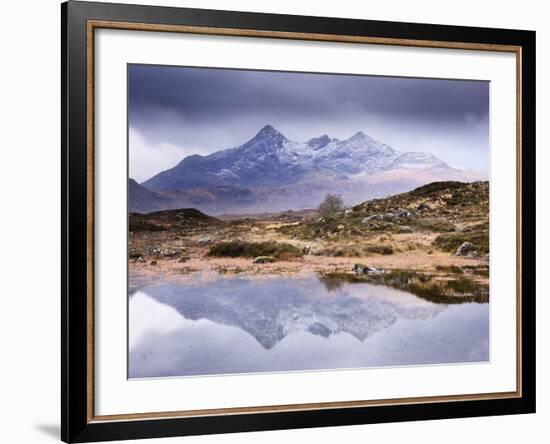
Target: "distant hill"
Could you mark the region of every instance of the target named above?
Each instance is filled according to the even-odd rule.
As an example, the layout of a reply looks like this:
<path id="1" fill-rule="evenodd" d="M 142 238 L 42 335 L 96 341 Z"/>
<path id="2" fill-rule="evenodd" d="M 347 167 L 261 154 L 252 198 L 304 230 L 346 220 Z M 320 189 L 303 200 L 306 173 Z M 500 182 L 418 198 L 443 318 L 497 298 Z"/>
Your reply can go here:
<path id="1" fill-rule="evenodd" d="M 200 228 L 206 226 L 210 227 L 223 222 L 218 219 L 207 215 L 193 208 L 185 208 L 187 209 L 169 210 L 153 212 L 145 214 L 131 212 L 129 216 L 129 229 L 131 232 L 140 231 L 163 231 L 177 229 L 183 229 L 187 230 L 191 229 Z"/>
<path id="2" fill-rule="evenodd" d="M 150 190 L 143 186 L 138 184 L 134 179 L 129 179 L 128 184 L 128 203 L 129 211 L 132 212 L 146 213 L 170 206 L 171 204 L 171 199 L 162 196 L 158 193 Z"/>
<path id="3" fill-rule="evenodd" d="M 478 175 L 456 169 L 430 153 L 414 152 L 400 152 L 362 132 L 358 132 L 350 138 L 342 140 L 323 135 L 302 143 L 291 141 L 271 125 L 266 125 L 252 139 L 240 146 L 219 151 L 207 156 L 194 155 L 186 157 L 174 167 L 158 174 L 142 183 L 141 187 L 149 190 L 154 194 L 148 194 L 136 186 L 130 186 L 130 208 L 136 211 L 150 211 L 156 209 L 194 207 L 211 214 L 273 212 L 316 207 L 328 192 L 340 194 L 349 205 L 374 197 L 381 197 L 409 190 L 423 184 L 441 180 L 469 181 L 480 179 Z"/>

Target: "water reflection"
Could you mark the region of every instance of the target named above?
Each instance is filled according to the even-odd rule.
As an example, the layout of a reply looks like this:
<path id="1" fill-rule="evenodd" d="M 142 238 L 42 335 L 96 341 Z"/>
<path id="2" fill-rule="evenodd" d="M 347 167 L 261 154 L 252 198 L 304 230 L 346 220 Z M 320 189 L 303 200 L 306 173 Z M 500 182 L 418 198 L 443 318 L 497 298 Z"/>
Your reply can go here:
<path id="1" fill-rule="evenodd" d="M 166 284 L 144 287 L 130 298 L 130 338 L 129 377 L 175 376 L 362 367 L 372 366 L 483 361 L 488 360 L 488 305 L 471 303 L 456 305 L 434 303 L 397 289 L 368 283 L 328 282 L 313 276 L 298 278 L 216 278 L 206 277 L 184 284 Z"/>

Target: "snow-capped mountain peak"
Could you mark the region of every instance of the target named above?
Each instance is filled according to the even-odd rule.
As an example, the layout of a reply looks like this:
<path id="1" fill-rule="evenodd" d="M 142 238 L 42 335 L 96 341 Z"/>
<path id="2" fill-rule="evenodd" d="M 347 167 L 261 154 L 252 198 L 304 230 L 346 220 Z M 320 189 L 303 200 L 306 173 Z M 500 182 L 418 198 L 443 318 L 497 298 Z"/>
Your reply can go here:
<path id="1" fill-rule="evenodd" d="M 348 142 L 359 141 L 367 143 L 374 141 L 371 137 L 367 135 L 362 131 L 359 131 L 356 133 L 348 139 L 347 140 Z"/>
<path id="2" fill-rule="evenodd" d="M 281 145 L 288 140 L 284 135 L 271 125 L 266 125 L 247 143 L 263 141 L 277 145 Z"/>
<path id="3" fill-rule="evenodd" d="M 262 202 L 262 209 L 294 209 L 315 207 L 326 192 L 339 193 L 349 202 L 362 201 L 371 196 L 396 191 L 403 191 L 434 180 L 459 180 L 466 175 L 461 171 L 453 168 L 432 154 L 417 152 L 400 152 L 360 131 L 345 140 L 335 139 L 326 134 L 303 142 L 292 141 L 271 125 L 266 125 L 249 140 L 240 146 L 215 152 L 206 156 L 194 155 L 186 157 L 174 167 L 158 174 L 141 185 L 153 191 L 186 195 L 187 191 L 204 196 L 220 195 L 222 199 L 243 199 L 241 203 L 232 204 L 238 212 L 242 208 L 255 208 Z M 206 209 L 195 199 L 188 206 Z M 218 197 L 213 197 L 209 208 L 216 204 Z M 279 198 L 278 204 L 272 201 Z"/>
<path id="4" fill-rule="evenodd" d="M 282 186 L 301 181 L 305 176 L 335 174 L 339 177 L 351 177 L 357 175 L 367 175 L 393 168 L 422 168 L 434 166 L 443 167 L 447 165 L 429 153 L 402 153 L 360 131 L 344 141 L 332 138 L 325 134 L 303 143 L 291 141 L 271 125 L 265 125 L 255 136 L 241 146 L 216 152 L 207 156 L 188 156 L 172 169 L 165 171 L 146 181 L 144 185 L 154 190 L 173 190 L 216 185 L 235 185 L 247 187 L 271 187 Z"/>

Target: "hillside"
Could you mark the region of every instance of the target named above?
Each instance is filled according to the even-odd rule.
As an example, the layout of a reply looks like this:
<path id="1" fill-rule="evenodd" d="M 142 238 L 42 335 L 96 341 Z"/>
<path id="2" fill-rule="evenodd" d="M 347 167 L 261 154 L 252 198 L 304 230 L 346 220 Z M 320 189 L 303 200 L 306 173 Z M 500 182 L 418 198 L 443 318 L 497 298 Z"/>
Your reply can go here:
<path id="1" fill-rule="evenodd" d="M 193 208 L 186 209 L 169 210 L 154 212 L 148 214 L 130 213 L 129 218 L 129 231 L 133 233 L 141 231 L 158 231 L 181 230 L 191 230 L 195 229 L 199 230 L 205 227 L 210 227 L 218 225 L 223 222 L 213 217 L 207 215 Z"/>
<path id="2" fill-rule="evenodd" d="M 433 247 L 448 252 L 454 252 L 464 242 L 468 241 L 475 245 L 479 254 L 489 253 L 489 182 L 462 183 L 458 182 L 435 182 L 415 189 L 409 192 L 398 194 L 387 198 L 370 200 L 332 215 L 307 221 L 297 225 L 280 227 L 280 231 L 284 234 L 303 239 L 351 239 L 357 237 L 370 237 L 383 234 L 387 236 L 418 233 L 431 234 L 433 238 Z"/>
<path id="3" fill-rule="evenodd" d="M 146 213 L 170 206 L 171 202 L 169 198 L 164 197 L 158 193 L 150 190 L 139 184 L 133 179 L 130 178 L 128 182 L 128 207 L 130 212 Z"/>

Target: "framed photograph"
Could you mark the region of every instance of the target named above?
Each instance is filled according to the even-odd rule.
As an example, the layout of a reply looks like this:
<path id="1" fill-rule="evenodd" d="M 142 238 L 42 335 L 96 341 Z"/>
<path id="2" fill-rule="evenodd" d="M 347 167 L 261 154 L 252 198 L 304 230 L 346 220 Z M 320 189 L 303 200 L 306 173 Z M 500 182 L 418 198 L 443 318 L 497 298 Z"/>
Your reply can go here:
<path id="1" fill-rule="evenodd" d="M 68 1 L 62 5 L 62 440 L 80 442 L 526 413 L 535 412 L 535 32 L 525 31 Z"/>

